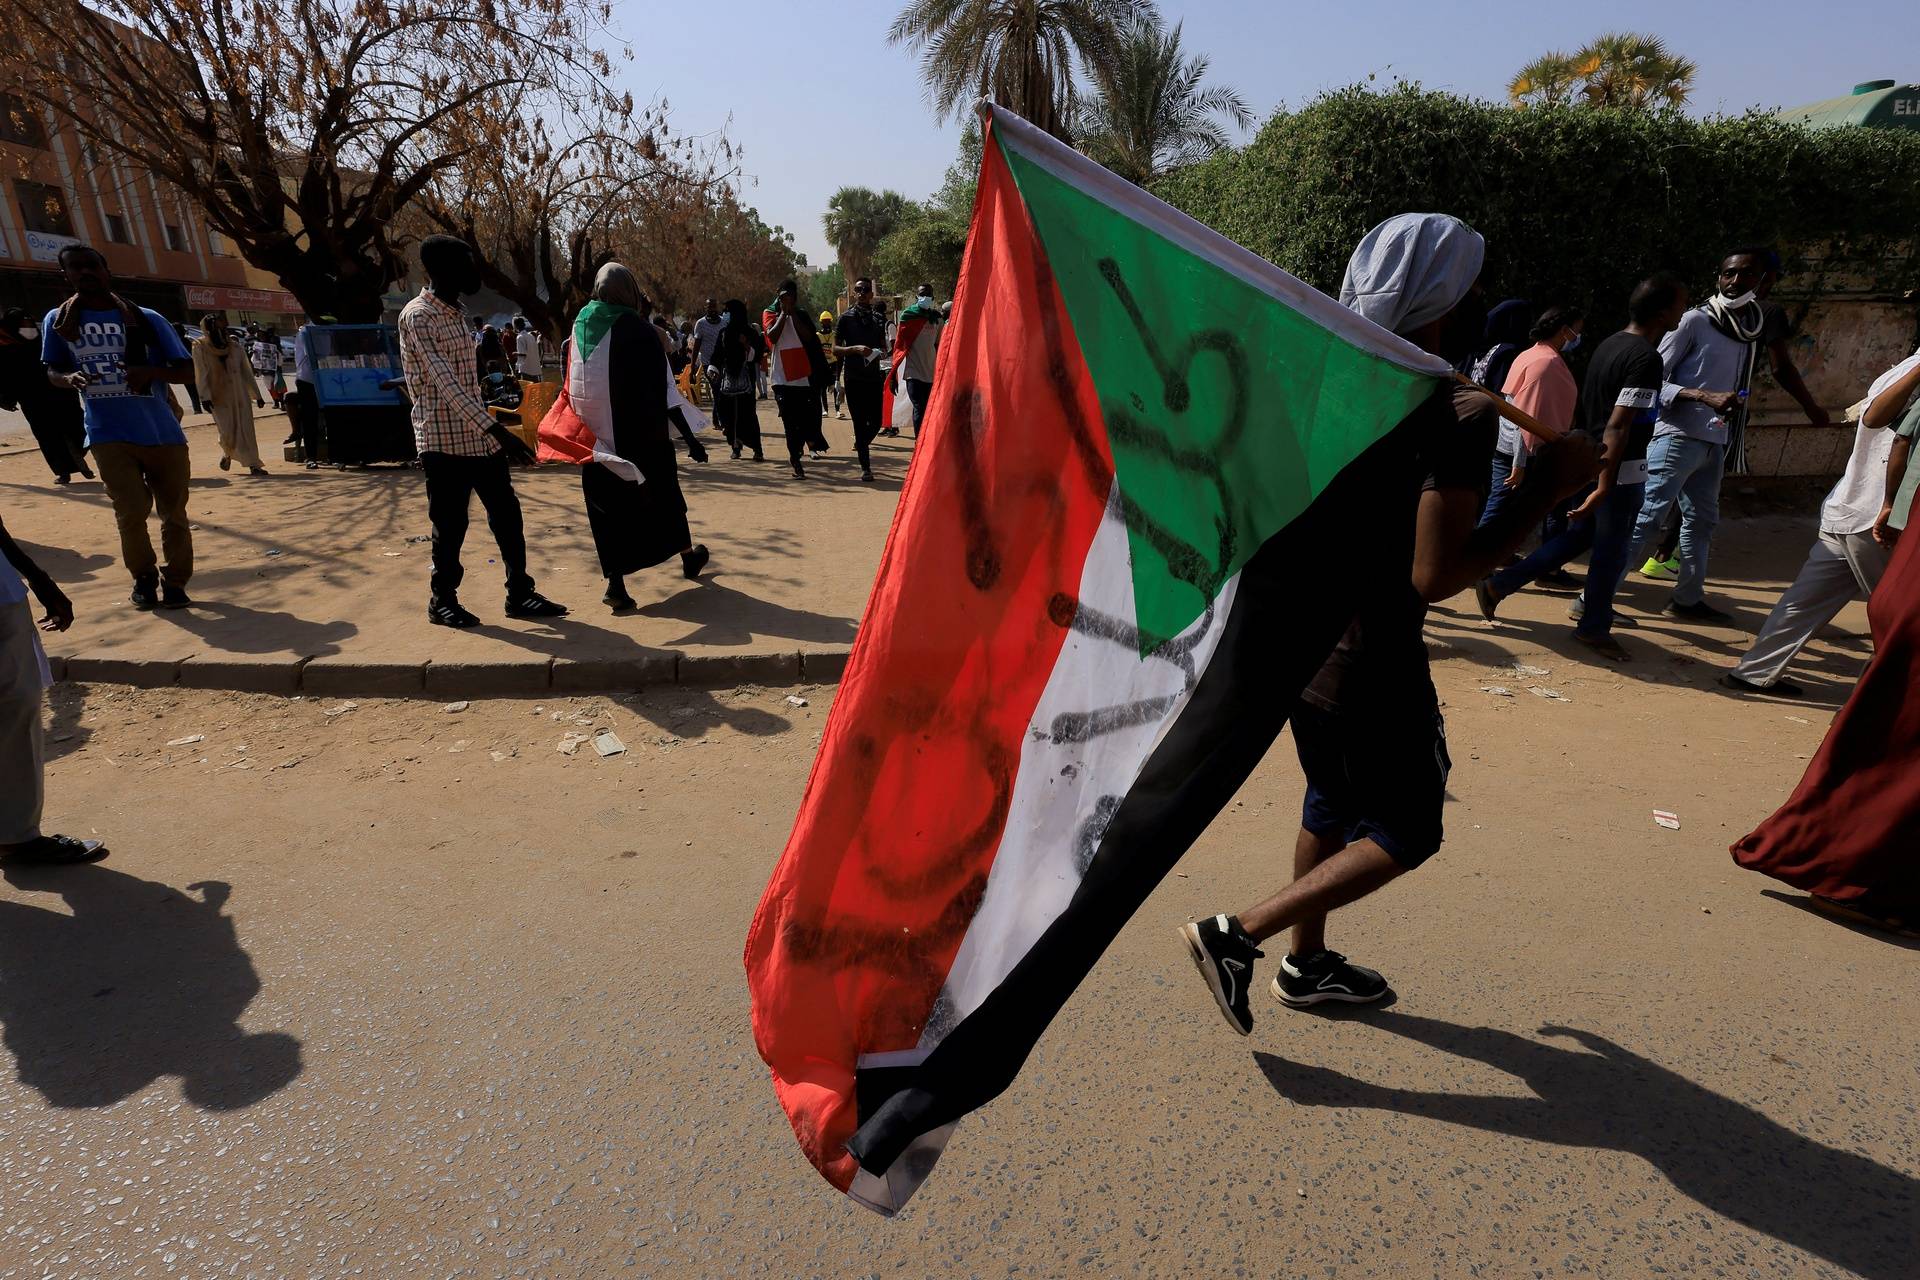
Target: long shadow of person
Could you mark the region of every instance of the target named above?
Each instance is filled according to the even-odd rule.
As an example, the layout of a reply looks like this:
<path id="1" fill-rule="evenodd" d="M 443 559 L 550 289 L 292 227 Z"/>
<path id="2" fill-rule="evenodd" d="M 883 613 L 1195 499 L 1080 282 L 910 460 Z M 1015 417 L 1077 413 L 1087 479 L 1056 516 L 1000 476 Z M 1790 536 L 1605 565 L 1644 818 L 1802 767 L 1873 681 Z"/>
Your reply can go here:
<path id="1" fill-rule="evenodd" d="M 857 626 L 857 619 L 784 606 L 733 588 L 719 581 L 721 574 L 716 573 L 661 600 L 641 606 L 638 612 L 644 616 L 679 620 L 695 625 L 693 630 L 671 642 L 675 646 L 739 646 L 751 644 L 759 637 L 841 645 L 852 644 Z"/>
<path id="2" fill-rule="evenodd" d="M 261 987 L 254 966 L 238 941 L 233 920 L 222 912 L 231 887 L 216 880 L 189 885 L 200 898 L 96 864 L 65 867 L 7 866 L 4 879 L 17 890 L 59 894 L 71 914 L 21 901 L 0 901 L 0 1036 L 15 1058 L 18 1078 L 57 1108 L 105 1107 L 132 1095 L 165 1075 L 178 1075 L 190 1103 L 211 1110 L 233 1110 L 258 1102 L 291 1082 L 302 1070 L 300 1043 L 285 1032 L 246 1033 L 236 1021 Z"/>
<path id="3" fill-rule="evenodd" d="M 1819 1143 L 1589 1031 L 1557 1026 L 1541 1027 L 1540 1035 L 1569 1038 L 1581 1048 L 1561 1048 L 1495 1029 L 1466 1027 L 1411 1015 L 1384 1013 L 1367 1022 L 1441 1051 L 1477 1060 L 1523 1079 L 1538 1097 L 1486 1096 L 1385 1088 L 1262 1052 L 1253 1057 L 1275 1091 L 1300 1104 L 1387 1110 L 1559 1145 L 1609 1148 L 1640 1156 L 1656 1167 L 1678 1190 L 1719 1214 L 1872 1280 L 1911 1277 L 1920 1241 L 1920 1181 L 1855 1154 Z"/>

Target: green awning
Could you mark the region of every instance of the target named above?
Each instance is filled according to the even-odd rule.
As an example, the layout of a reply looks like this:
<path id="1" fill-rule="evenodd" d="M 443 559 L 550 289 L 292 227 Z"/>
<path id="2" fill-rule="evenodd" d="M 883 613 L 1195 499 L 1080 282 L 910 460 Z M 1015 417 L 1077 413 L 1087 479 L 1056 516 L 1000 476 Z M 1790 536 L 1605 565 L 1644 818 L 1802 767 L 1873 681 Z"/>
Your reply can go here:
<path id="1" fill-rule="evenodd" d="M 1920 85 L 1906 84 L 1862 89 L 1852 94 L 1781 110 L 1775 114 L 1779 119 L 1813 128 L 1865 127 L 1920 130 Z"/>

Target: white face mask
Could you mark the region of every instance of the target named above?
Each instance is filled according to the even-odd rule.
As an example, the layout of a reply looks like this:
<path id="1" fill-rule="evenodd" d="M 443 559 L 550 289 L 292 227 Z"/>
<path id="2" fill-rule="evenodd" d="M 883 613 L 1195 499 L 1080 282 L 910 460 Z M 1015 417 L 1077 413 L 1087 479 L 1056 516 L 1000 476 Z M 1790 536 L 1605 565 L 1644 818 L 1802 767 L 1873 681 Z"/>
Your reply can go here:
<path id="1" fill-rule="evenodd" d="M 1757 300 L 1754 292 L 1750 290 L 1737 296 L 1732 296 L 1722 293 L 1726 305 L 1730 308 L 1742 308 Z"/>
<path id="2" fill-rule="evenodd" d="M 22 338 L 30 341 L 39 337 L 40 331 L 37 326 L 28 325 L 22 327 L 19 331 Z"/>

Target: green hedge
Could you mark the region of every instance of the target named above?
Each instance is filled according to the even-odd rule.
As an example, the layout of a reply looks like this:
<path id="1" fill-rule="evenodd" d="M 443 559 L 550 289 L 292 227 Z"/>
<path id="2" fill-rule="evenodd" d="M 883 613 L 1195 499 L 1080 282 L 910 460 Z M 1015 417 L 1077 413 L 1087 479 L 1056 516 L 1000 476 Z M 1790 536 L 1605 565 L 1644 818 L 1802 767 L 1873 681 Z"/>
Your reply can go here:
<path id="1" fill-rule="evenodd" d="M 1866 129 L 1811 131 L 1760 115 L 1699 121 L 1681 115 L 1573 107 L 1517 110 L 1402 84 L 1384 93 L 1358 86 L 1325 94 L 1298 111 L 1276 114 L 1247 146 L 1175 173 L 1154 186 L 1157 194 L 1325 291 L 1336 292 L 1349 253 L 1368 228 L 1397 212 L 1435 210 L 1459 215 L 1488 238 L 1486 281 L 1490 300 L 1513 296 L 1586 305 L 1596 327 L 1618 325 L 1632 283 L 1655 270 L 1674 270 L 1704 293 L 1727 249 L 1745 243 L 1775 244 L 1788 260 L 1784 294 L 1819 294 L 1843 275 L 1882 294 L 1920 285 L 1920 264 L 1910 248 L 1920 221 L 1920 134 Z"/>

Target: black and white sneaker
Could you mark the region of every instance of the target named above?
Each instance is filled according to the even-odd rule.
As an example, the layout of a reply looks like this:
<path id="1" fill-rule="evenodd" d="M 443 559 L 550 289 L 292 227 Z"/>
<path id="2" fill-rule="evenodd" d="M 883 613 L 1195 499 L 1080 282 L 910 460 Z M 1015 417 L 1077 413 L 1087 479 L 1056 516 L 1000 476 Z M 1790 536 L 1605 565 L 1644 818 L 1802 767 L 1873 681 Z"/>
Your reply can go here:
<path id="1" fill-rule="evenodd" d="M 1244 1036 L 1250 1034 L 1253 1023 L 1248 1000 L 1254 960 L 1264 955 L 1224 914 L 1185 924 L 1181 931 L 1192 958 L 1223 1014 L 1238 1033 Z"/>
<path id="2" fill-rule="evenodd" d="M 1273 980 L 1271 989 L 1276 998 L 1290 1007 L 1301 1008 L 1327 1002 L 1362 1004 L 1379 1001 L 1391 993 L 1390 987 L 1379 972 L 1349 963 L 1340 953 L 1322 950 L 1305 957 L 1287 956 L 1282 958 L 1279 975 Z"/>

